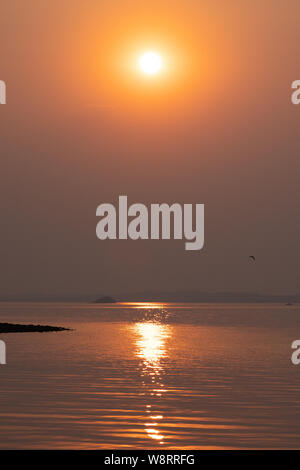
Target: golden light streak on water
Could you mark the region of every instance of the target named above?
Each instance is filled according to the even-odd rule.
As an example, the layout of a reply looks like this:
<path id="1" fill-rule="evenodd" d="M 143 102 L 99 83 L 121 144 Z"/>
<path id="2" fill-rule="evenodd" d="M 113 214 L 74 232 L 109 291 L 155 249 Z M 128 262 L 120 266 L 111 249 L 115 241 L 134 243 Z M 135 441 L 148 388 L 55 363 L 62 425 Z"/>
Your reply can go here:
<path id="1" fill-rule="evenodd" d="M 136 347 L 137 345 L 137 355 L 142 361 L 142 367 L 141 374 L 143 378 L 143 386 L 147 384 L 147 378 L 150 382 L 150 386 L 148 389 L 149 400 L 153 397 L 160 398 L 168 391 L 162 382 L 164 370 L 162 360 L 168 353 L 166 344 L 166 340 L 170 338 L 171 334 L 171 329 L 169 325 L 151 322 L 146 322 L 142 323 L 137 323 L 134 328 L 137 334 Z M 145 410 L 147 417 L 151 422 L 145 422 L 145 431 L 149 438 L 159 442 L 160 444 L 164 444 L 165 435 L 157 428 L 162 422 L 164 417 L 162 414 L 154 413 L 151 409 L 151 405 L 148 403 Z"/>

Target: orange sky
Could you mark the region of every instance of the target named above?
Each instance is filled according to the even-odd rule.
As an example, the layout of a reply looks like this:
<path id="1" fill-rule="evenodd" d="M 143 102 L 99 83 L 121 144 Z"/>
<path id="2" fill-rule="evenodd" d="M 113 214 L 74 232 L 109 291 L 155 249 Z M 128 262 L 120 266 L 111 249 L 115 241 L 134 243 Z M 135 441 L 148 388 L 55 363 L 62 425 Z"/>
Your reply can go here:
<path id="1" fill-rule="evenodd" d="M 4 227 L 0 255 L 9 267 L 0 283 L 2 291 L 97 291 L 99 285 L 109 292 L 145 289 L 175 289 L 287 291 L 298 290 L 299 266 L 298 177 L 299 173 L 298 108 L 290 106 L 290 83 L 299 77 L 299 2 L 278 0 L 226 1 L 129 1 L 29 0 L 25 2 L 4 0 L 1 5 L 0 30 L 0 78 L 7 82 L 8 104 L 0 109 L 1 163 L 2 184 L 0 202 Z M 115 202 L 119 194 L 126 194 L 134 202 L 152 203 L 159 202 L 206 203 L 206 248 L 196 256 L 187 256 L 176 243 L 100 243 L 95 238 L 95 209 L 101 202 Z M 170 66 L 162 78 L 151 82 L 132 72 L 131 60 L 144 50 L 157 49 L 168 58 Z M 259 273 L 254 277 L 244 259 L 254 251 L 262 261 Z M 128 265 L 134 267 L 128 275 Z"/>

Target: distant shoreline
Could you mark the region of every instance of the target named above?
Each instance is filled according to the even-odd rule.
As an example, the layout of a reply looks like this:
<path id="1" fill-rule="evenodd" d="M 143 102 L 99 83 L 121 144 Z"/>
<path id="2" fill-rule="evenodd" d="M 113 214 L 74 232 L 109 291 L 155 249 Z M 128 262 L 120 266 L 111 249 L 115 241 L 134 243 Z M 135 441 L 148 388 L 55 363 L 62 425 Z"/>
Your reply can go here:
<path id="1" fill-rule="evenodd" d="M 164 299 L 150 300 L 131 300 L 121 300 L 114 302 L 96 302 L 92 300 L 48 299 L 0 299 L 0 303 L 38 303 L 45 304 L 49 303 L 72 304 L 87 304 L 97 306 L 103 306 L 129 304 L 137 304 L 141 303 L 148 304 L 215 304 L 284 304 L 300 305 L 300 299 L 295 300 L 288 298 L 276 299 L 261 299 L 253 300 L 255 299 L 248 300 L 244 299 L 228 300 L 168 300 Z"/>
<path id="2" fill-rule="evenodd" d="M 20 324 L 4 323 L 0 323 L 0 334 L 7 333 L 16 333 L 37 332 L 41 333 L 46 332 L 50 332 L 67 331 L 70 329 L 62 327 L 57 327 L 46 325 L 36 325 L 28 324 L 30 325 Z"/>
<path id="3" fill-rule="evenodd" d="M 194 291 L 186 292 L 182 291 L 168 292 L 160 292 L 142 291 L 144 292 L 118 293 L 110 295 L 85 294 L 76 294 L 72 293 L 58 294 L 16 293 L 4 294 L 0 295 L 0 302 L 24 302 L 43 303 L 47 302 L 62 303 L 70 303 L 103 304 L 134 303 L 222 303 L 294 303 L 300 303 L 300 293 L 286 293 L 282 292 L 276 293 L 235 292 L 200 292 Z"/>

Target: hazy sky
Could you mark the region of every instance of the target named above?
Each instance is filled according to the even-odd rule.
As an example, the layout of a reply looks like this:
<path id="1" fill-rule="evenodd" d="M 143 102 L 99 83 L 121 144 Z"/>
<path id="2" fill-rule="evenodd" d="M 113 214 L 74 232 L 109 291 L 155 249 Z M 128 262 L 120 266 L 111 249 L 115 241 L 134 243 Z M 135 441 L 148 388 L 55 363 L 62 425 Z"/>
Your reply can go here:
<path id="1" fill-rule="evenodd" d="M 299 149 L 300 106 L 291 106 L 291 82 L 300 78 L 299 0 L 192 1 L 62 0 L 2 0 L 0 10 L 0 79 L 7 83 L 7 106 L 0 106 L 1 183 L 0 188 L 1 225 L 0 246 L 0 295 L 16 293 L 112 293 L 157 290 L 249 291 L 284 293 L 300 292 Z M 101 241 L 96 238 L 96 207 L 103 202 L 116 203 L 119 194 L 127 194 L 130 202 L 205 203 L 205 249 L 198 252 L 186 252 L 182 241 Z M 129 70 L 130 55 L 154 47 L 174 60 L 168 74 L 153 86 Z M 256 266 L 248 262 L 249 254 L 257 255 Z"/>

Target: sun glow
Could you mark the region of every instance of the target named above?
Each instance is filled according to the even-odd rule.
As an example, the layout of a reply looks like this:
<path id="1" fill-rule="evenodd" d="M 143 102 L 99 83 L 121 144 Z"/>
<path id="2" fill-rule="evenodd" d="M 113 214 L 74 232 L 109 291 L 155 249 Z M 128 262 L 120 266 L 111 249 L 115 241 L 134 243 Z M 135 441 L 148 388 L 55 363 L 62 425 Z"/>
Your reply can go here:
<path id="1" fill-rule="evenodd" d="M 163 62 L 161 57 L 157 52 L 151 51 L 146 51 L 140 58 L 139 63 L 139 67 L 142 73 L 146 74 L 147 75 L 157 75 L 162 70 Z"/>

